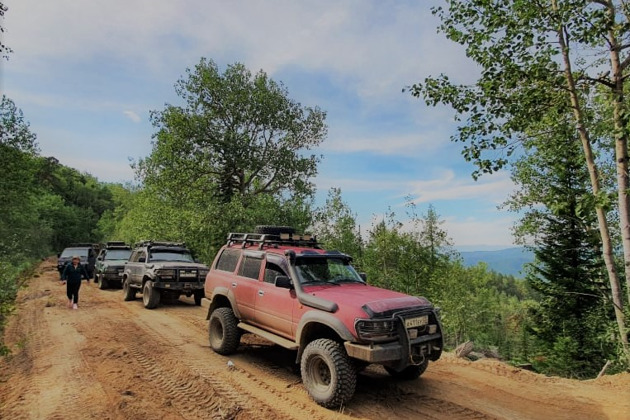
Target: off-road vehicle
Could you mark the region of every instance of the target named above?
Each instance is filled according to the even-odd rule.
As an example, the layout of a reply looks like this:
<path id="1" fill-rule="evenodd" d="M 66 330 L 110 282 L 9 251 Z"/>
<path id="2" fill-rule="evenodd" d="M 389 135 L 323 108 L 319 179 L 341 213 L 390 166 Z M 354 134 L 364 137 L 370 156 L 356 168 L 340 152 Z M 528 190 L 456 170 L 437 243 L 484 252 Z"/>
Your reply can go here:
<path id="1" fill-rule="evenodd" d="M 99 289 L 106 289 L 112 287 L 122 288 L 122 282 L 125 264 L 128 260 L 131 254 L 131 247 L 123 242 L 115 241 L 111 241 L 106 243 L 99 253 L 96 259 L 94 274 L 94 281 L 98 283 Z"/>
<path id="2" fill-rule="evenodd" d="M 125 264 L 123 275 L 123 292 L 125 302 L 135 299 L 137 291 L 141 291 L 145 308 L 152 309 L 156 307 L 163 298 L 175 300 L 182 295 L 194 296 L 195 305 L 200 305 L 204 294 L 204 283 L 208 270 L 208 266 L 195 261 L 190 251 L 183 242 L 142 241 L 136 244 L 129 259 Z"/>
<path id="3" fill-rule="evenodd" d="M 351 257 L 342 253 L 322 249 L 314 238 L 307 235 L 297 235 L 292 228 L 265 226 L 254 233 L 229 233 L 227 242 L 217 254 L 206 279 L 205 293 L 210 302 L 208 313 L 210 346 L 217 353 L 226 355 L 237 351 L 242 333 L 253 333 L 285 348 L 297 351 L 295 363 L 300 365 L 303 383 L 311 397 L 319 404 L 326 407 L 337 407 L 348 402 L 354 394 L 358 372 L 370 364 L 381 364 L 392 376 L 402 379 L 415 379 L 424 372 L 430 360 L 435 361 L 440 357 L 443 347 L 442 329 L 437 309 L 426 299 L 368 285 L 364 274 L 358 274 L 351 264 Z"/>
<path id="4" fill-rule="evenodd" d="M 93 278 L 96 258 L 98 251 L 98 245 L 89 243 L 77 243 L 71 245 L 58 254 L 57 267 L 59 274 L 61 275 L 66 264 L 70 262 L 73 256 L 80 256 L 80 263 L 86 268 L 89 278 Z"/>

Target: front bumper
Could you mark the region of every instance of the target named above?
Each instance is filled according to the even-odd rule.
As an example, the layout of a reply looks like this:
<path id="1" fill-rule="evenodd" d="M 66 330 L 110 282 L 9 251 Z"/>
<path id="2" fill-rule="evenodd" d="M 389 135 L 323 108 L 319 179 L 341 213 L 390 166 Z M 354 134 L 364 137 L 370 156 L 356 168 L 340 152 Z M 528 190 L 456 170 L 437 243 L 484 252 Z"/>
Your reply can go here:
<path id="1" fill-rule="evenodd" d="M 154 288 L 158 288 L 167 290 L 188 291 L 200 290 L 204 290 L 204 282 L 171 282 L 155 281 L 154 284 Z"/>
<path id="2" fill-rule="evenodd" d="M 411 360 L 410 356 L 416 359 L 420 357 L 436 360 L 440 357 L 442 350 L 442 339 L 441 332 L 429 335 L 424 335 L 414 339 L 410 340 L 410 355 L 407 347 L 400 342 L 395 342 L 380 344 L 364 344 L 349 342 L 345 342 L 344 345 L 347 353 L 350 357 L 371 363 L 384 364 L 388 364 L 393 362 L 405 364 L 407 359 Z"/>

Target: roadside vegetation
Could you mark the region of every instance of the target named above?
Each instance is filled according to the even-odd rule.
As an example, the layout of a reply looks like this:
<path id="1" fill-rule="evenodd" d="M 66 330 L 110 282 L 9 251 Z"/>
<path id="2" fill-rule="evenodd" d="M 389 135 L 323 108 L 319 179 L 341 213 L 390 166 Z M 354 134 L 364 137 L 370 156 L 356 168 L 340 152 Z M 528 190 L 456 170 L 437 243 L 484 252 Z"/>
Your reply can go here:
<path id="1" fill-rule="evenodd" d="M 327 136 L 326 113 L 316 107 L 306 107 L 290 99 L 287 88 L 260 71 L 254 74 L 237 62 L 221 72 L 213 60 L 203 59 L 174 85 L 182 103 L 151 112 L 155 138 L 150 155 L 134 164 L 137 178 L 134 185 L 106 184 L 39 154 L 35 135 L 14 102 L 3 96 L 0 119 L 0 329 L 10 313 L 22 273 L 40 258 L 56 253 L 72 242 L 135 241 L 146 239 L 185 241 L 207 265 L 231 231 L 249 232 L 257 225 L 290 225 L 301 231 L 314 233 L 326 247 L 349 253 L 372 284 L 428 298 L 441 308 L 447 347 L 451 349 L 468 342 L 475 343 L 475 357 L 492 356 L 517 364 L 527 364 L 539 372 L 575 378 L 592 378 L 608 363 L 608 373 L 628 370 L 628 282 L 618 278 L 630 267 L 624 220 L 627 215 L 627 170 L 614 164 L 627 158 L 628 114 L 624 97 L 626 77 L 619 79 L 622 89 L 605 90 L 616 80 L 581 75 L 580 84 L 566 87 L 567 75 L 554 36 L 567 37 L 577 28 L 593 48 L 600 39 L 627 35 L 611 23 L 606 0 L 584 10 L 588 26 L 561 5 L 543 10 L 534 1 L 499 2 L 487 0 L 470 10 L 465 2 L 451 2 L 448 10 L 437 9 L 447 36 L 465 45 L 483 70 L 477 86 L 453 85 L 445 75 L 411 87 L 411 93 L 431 103 L 452 105 L 462 125 L 455 140 L 464 142 L 464 156 L 479 166 L 475 176 L 509 167 L 519 190 L 506 199 L 505 207 L 524 216 L 515 229 L 516 238 L 531 247 L 537 256 L 523 280 L 493 272 L 484 265 L 465 267 L 442 226 L 440 216 L 433 206 L 420 214 L 410 198 L 404 215 L 388 210 L 371 227 L 359 226 L 340 189 L 332 188 L 324 205 L 315 207 L 313 179 L 317 173 L 317 147 Z M 472 13 L 483 13 L 484 20 L 469 19 Z M 521 26 L 523 16 L 532 26 Z M 589 149 L 598 159 L 589 161 Z"/>

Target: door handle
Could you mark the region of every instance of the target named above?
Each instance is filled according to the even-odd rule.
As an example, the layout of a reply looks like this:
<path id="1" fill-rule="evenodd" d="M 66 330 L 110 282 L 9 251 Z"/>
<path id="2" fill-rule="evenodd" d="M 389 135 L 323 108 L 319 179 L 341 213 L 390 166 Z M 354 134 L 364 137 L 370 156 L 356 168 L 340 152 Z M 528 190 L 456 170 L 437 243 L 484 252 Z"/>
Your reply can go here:
<path id="1" fill-rule="evenodd" d="M 264 296 L 264 292 L 263 290 L 259 290 L 258 293 L 259 296 Z"/>
<path id="2" fill-rule="evenodd" d="M 235 288 L 237 287 L 237 283 L 236 282 L 232 282 L 234 283 L 231 283 L 232 287 Z"/>

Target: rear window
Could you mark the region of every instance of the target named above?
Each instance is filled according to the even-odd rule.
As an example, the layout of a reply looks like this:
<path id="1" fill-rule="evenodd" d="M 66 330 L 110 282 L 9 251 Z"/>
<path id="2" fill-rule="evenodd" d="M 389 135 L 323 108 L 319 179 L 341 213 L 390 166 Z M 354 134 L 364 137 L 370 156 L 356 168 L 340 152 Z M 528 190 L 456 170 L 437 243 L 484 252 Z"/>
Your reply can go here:
<path id="1" fill-rule="evenodd" d="M 240 256 L 240 250 L 234 249 L 225 249 L 221 254 L 218 260 L 216 265 L 216 269 L 222 271 L 233 272 L 236 268 L 237 263 Z"/>
<path id="2" fill-rule="evenodd" d="M 60 258 L 71 257 L 77 255 L 77 256 L 86 257 L 88 256 L 89 249 L 87 248 L 65 248 L 60 256 Z"/>

